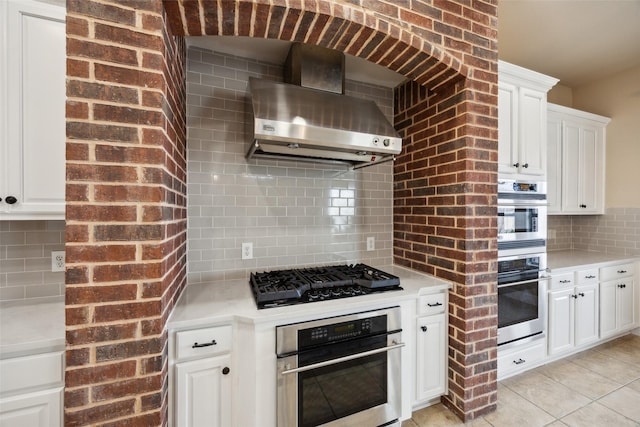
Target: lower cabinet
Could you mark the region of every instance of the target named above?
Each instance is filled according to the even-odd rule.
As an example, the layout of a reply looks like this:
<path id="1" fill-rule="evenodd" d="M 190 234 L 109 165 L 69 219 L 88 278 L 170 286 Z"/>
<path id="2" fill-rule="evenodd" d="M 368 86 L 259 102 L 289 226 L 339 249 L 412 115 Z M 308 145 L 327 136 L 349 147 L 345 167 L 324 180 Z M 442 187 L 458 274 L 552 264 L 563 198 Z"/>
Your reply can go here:
<path id="1" fill-rule="evenodd" d="M 416 345 L 417 349 L 416 384 L 416 401 L 422 401 L 445 394 L 446 388 L 446 352 L 447 332 L 445 314 L 417 318 L 417 330 Z"/>
<path id="2" fill-rule="evenodd" d="M 549 344 L 548 348 L 549 354 L 557 354 L 571 350 L 575 347 L 581 346 L 598 340 L 598 320 L 599 310 L 598 283 L 593 283 L 574 286 L 575 280 L 573 272 L 553 277 L 551 289 L 561 288 L 549 292 L 549 304 L 548 308 L 549 316 L 548 326 L 549 332 Z"/>
<path id="3" fill-rule="evenodd" d="M 225 355 L 176 364 L 176 395 L 177 399 L 176 412 L 176 426 L 199 426 L 222 427 L 231 426 L 231 382 L 230 369 L 231 355 Z"/>
<path id="4" fill-rule="evenodd" d="M 498 348 L 498 356 L 497 360 L 498 378 L 499 380 L 534 367 L 544 360 L 546 354 L 544 337 L 521 345 L 512 345 L 506 344 Z"/>
<path id="5" fill-rule="evenodd" d="M 63 386 L 51 389 L 18 395 L 0 399 L 0 427 L 56 427 L 62 425 L 62 418 Z"/>
<path id="6" fill-rule="evenodd" d="M 62 408 L 64 384 L 64 352 L 52 352 L 0 360 L 0 427 L 58 427 L 62 425 Z"/>
<path id="7" fill-rule="evenodd" d="M 602 338 L 616 335 L 632 328 L 635 326 L 635 315 L 634 270 L 633 262 L 616 266 L 606 267 L 601 269 L 600 274 L 604 281 L 600 285 L 600 333 Z"/>
<path id="8" fill-rule="evenodd" d="M 232 379 L 231 360 L 232 328 L 231 324 L 205 328 L 175 332 L 175 346 L 176 362 L 174 368 L 174 425 L 182 427 L 206 426 L 211 427 L 223 427 L 232 425 Z"/>
<path id="9" fill-rule="evenodd" d="M 447 294 L 443 293 L 419 296 L 418 303 L 418 316 L 416 320 L 416 358 L 414 407 L 446 393 L 447 389 L 446 374 L 447 370 L 448 330 L 446 314 L 447 300 Z"/>

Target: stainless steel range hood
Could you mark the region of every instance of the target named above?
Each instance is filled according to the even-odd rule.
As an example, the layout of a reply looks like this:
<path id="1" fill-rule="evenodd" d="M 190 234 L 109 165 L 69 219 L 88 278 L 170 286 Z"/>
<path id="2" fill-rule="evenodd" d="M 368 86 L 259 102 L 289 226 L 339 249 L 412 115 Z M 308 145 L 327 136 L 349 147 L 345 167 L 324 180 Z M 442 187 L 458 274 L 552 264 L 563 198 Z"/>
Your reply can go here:
<path id="1" fill-rule="evenodd" d="M 342 53 L 318 47 L 294 44 L 290 52 L 284 77 L 298 84 L 281 83 L 262 79 L 250 78 L 249 82 L 253 115 L 252 138 L 246 158 L 270 158 L 329 163 L 347 164 L 357 168 L 392 160 L 401 151 L 402 141 L 398 134 L 373 101 L 346 96 L 336 92 L 344 90 L 344 74 L 336 69 L 336 62 L 328 61 L 317 55 L 317 49 L 323 49 L 331 55 Z"/>

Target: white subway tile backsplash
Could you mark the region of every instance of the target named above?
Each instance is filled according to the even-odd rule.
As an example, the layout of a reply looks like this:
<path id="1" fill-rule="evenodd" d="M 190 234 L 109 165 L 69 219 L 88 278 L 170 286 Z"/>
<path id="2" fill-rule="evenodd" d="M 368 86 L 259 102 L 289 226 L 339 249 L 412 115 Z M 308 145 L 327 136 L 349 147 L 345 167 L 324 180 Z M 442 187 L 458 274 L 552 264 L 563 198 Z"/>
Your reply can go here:
<path id="1" fill-rule="evenodd" d="M 575 249 L 589 251 L 597 251 L 614 254 L 633 256 L 640 256 L 640 208 L 608 208 L 603 215 L 575 216 L 549 216 L 548 227 L 556 231 L 556 237 L 548 240 L 548 250 Z"/>
<path id="2" fill-rule="evenodd" d="M 309 163 L 260 159 L 247 162 L 244 156 L 247 146 L 245 132 L 248 114 L 247 84 L 249 76 L 281 80 L 282 66 L 216 53 L 192 47 L 188 51 L 187 108 L 188 142 L 188 283 L 203 282 L 219 278 L 247 278 L 250 271 L 316 264 L 360 262 L 387 264 L 392 260 L 392 164 L 388 163 L 357 171 Z M 393 94 L 391 89 L 347 81 L 347 94 L 374 100 L 391 121 L 393 110 Z M 254 243 L 254 260 L 240 260 L 240 245 L 249 241 Z M 366 252 L 365 233 L 371 236 L 374 225 L 377 250 Z"/>

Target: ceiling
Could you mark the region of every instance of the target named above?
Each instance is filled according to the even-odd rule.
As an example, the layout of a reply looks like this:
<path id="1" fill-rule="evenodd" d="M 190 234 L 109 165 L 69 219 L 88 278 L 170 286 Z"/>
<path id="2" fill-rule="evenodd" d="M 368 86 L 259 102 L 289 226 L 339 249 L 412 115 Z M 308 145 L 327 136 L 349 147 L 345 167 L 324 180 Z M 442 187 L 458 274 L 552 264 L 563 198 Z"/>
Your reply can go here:
<path id="1" fill-rule="evenodd" d="M 640 0 L 498 0 L 498 52 L 501 59 L 560 79 L 560 84 L 571 87 L 576 87 L 640 65 Z"/>
<path id="2" fill-rule="evenodd" d="M 575 87 L 640 65 L 640 0 L 498 0 L 498 38 L 499 58 L 504 60 L 560 79 L 560 84 L 571 87 Z M 282 64 L 285 60 L 291 43 L 283 41 L 243 37 L 187 37 L 187 44 L 243 57 L 248 57 L 267 62 Z M 403 81 L 404 77 L 385 68 L 347 54 L 346 59 L 346 78 L 393 88 Z"/>

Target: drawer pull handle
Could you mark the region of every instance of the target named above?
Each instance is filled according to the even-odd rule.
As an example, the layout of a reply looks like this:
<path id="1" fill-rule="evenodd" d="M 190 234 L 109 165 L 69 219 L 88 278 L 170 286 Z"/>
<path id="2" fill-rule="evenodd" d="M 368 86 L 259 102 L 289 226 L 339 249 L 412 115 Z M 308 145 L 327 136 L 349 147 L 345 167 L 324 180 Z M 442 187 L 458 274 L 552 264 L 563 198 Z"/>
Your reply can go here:
<path id="1" fill-rule="evenodd" d="M 437 303 L 427 303 L 427 306 L 430 307 L 435 307 L 442 306 L 443 304 L 439 302 L 435 302 Z"/>
<path id="2" fill-rule="evenodd" d="M 424 332 L 427 332 L 428 329 L 427 326 L 421 326 L 421 330 Z"/>
<path id="3" fill-rule="evenodd" d="M 593 279 L 597 277 L 593 275 L 589 275 L 584 277 L 587 279 Z"/>
<path id="4" fill-rule="evenodd" d="M 618 287 L 621 288 L 626 288 L 626 284 L 619 284 Z"/>
<path id="5" fill-rule="evenodd" d="M 559 282 L 563 284 L 567 283 L 571 283 L 571 280 L 560 280 Z"/>
<path id="6" fill-rule="evenodd" d="M 518 365 L 522 364 L 526 362 L 524 359 L 520 358 L 518 360 L 514 360 L 513 363 L 517 365 Z"/>
<path id="7" fill-rule="evenodd" d="M 217 343 L 214 339 L 210 342 L 200 344 L 196 342 L 192 345 L 192 348 L 199 348 L 206 347 L 210 346 L 217 345 Z"/>
<path id="8" fill-rule="evenodd" d="M 618 270 L 617 273 L 622 274 L 627 273 L 627 270 Z"/>
<path id="9" fill-rule="evenodd" d="M 582 297 L 586 296 L 585 295 L 584 293 L 580 292 L 578 295 Z"/>

